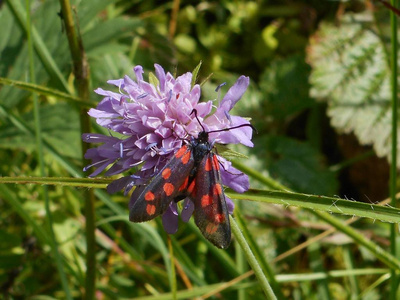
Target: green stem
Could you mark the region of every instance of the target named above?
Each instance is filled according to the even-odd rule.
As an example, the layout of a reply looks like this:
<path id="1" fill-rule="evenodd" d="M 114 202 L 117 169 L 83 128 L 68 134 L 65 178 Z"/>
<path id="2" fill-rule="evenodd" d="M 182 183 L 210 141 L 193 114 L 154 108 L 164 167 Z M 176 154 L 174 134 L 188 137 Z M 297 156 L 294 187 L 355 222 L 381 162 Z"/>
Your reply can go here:
<path id="1" fill-rule="evenodd" d="M 275 278 L 276 276 L 272 267 L 268 263 L 262 251 L 257 244 L 246 225 L 246 223 L 243 217 L 240 209 L 240 205 L 236 205 L 234 212 L 235 219 L 245 239 L 253 253 L 255 257 L 263 272 L 266 276 L 269 281 L 274 292 L 279 299 L 284 299 L 284 296 L 278 283 Z M 246 270 L 241 270 L 241 274 L 245 273 Z"/>
<path id="2" fill-rule="evenodd" d="M 47 219 L 50 235 L 49 241 L 52 253 L 55 260 L 61 283 L 64 290 L 66 299 L 72 299 L 71 293 L 68 284 L 67 276 L 66 276 L 61 255 L 59 251 L 58 245 L 53 228 L 53 220 L 50 206 L 50 202 L 48 192 L 48 187 L 44 185 L 42 188 L 43 195 L 45 202 L 45 208 Z M 41 132 L 40 113 L 40 108 L 37 95 L 38 94 L 32 93 L 33 103 L 35 131 L 35 138 L 37 150 L 37 157 L 39 164 L 40 173 L 42 177 L 46 177 L 45 170 L 43 148 Z M 26 0 L 26 9 L 27 13 L 26 16 L 28 49 L 29 61 L 29 67 L 30 81 L 35 84 L 36 81 L 34 67 L 34 62 L 33 43 L 31 33 L 32 32 L 30 14 L 30 0 Z"/>
<path id="3" fill-rule="evenodd" d="M 240 246 L 236 241 L 235 245 L 235 249 L 236 263 L 239 274 L 244 274 L 248 269 L 248 265 L 244 254 Z M 235 203 L 235 217 L 238 221 L 238 225 L 239 225 L 241 229 L 243 234 L 246 235 L 243 231 L 243 225 L 245 225 L 241 222 L 242 220 L 238 218 L 241 217 L 240 212 L 241 212 L 243 201 L 239 201 Z M 246 291 L 245 289 L 239 289 L 238 292 L 238 300 L 246 300 L 247 296 Z M 249 240 L 247 239 L 247 235 L 246 238 L 248 242 Z M 258 261 L 260 262 L 259 258 Z M 254 252 L 254 247 L 253 250 Z"/>
<path id="4" fill-rule="evenodd" d="M 382 262 L 394 270 L 400 270 L 400 262 L 395 256 L 381 248 L 380 246 L 370 240 L 362 234 L 351 227 L 347 225 L 341 220 L 332 216 L 329 214 L 324 212 L 308 210 L 315 215 L 320 219 L 335 227 L 335 228 L 351 238 L 359 245 L 363 246 L 376 256 Z"/>
<path id="5" fill-rule="evenodd" d="M 79 33 L 75 26 L 72 9 L 69 0 L 60 0 L 62 14 L 64 22 L 73 64 L 73 70 L 76 81 L 78 96 L 85 101 L 89 101 L 89 69 L 86 56 Z M 93 190 L 88 190 L 84 192 L 85 205 L 86 235 L 87 252 L 86 255 L 86 267 L 87 265 L 85 288 L 85 299 L 94 299 L 96 284 L 96 264 L 95 249 L 96 245 L 95 238 L 95 199 Z M 90 120 L 85 109 L 80 109 L 81 133 L 91 132 Z M 82 143 L 82 157 L 84 162 L 84 156 L 89 146 L 87 143 Z"/>
<path id="6" fill-rule="evenodd" d="M 232 231 L 236 238 L 239 244 L 244 252 L 248 262 L 253 270 L 266 296 L 266 299 L 277 299 L 269 283 L 256 259 L 249 246 L 234 218 L 230 215 L 230 220 Z"/>
<path id="7" fill-rule="evenodd" d="M 390 12 L 391 26 L 391 67 L 392 71 L 391 73 L 392 95 L 392 135 L 391 156 L 390 181 L 390 186 L 391 206 L 397 207 L 396 195 L 397 167 L 397 109 L 398 111 L 397 94 L 398 87 L 397 78 L 397 49 L 398 45 L 397 36 L 397 15 L 392 11 Z M 393 268 L 391 271 L 391 290 L 390 295 L 391 299 L 396 299 L 396 296 L 398 288 L 398 276 Z M 390 224 L 391 233 L 390 237 L 391 243 L 391 254 L 396 257 L 396 232 L 397 224 Z M 397 4 L 397 0 L 391 0 L 391 5 L 396 8 Z"/>
<path id="8" fill-rule="evenodd" d="M 175 300 L 177 299 L 177 285 L 175 267 L 174 258 L 174 254 L 172 242 L 170 236 L 167 236 L 169 252 L 170 254 L 170 260 L 171 266 L 169 274 L 170 276 L 171 291 L 172 295 L 172 299 Z"/>

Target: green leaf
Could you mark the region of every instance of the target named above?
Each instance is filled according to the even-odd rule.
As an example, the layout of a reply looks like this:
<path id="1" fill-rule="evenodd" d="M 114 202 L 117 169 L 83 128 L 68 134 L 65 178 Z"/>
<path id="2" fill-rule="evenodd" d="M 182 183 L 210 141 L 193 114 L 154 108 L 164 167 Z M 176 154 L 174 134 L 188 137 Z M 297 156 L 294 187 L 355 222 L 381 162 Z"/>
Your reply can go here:
<path id="1" fill-rule="evenodd" d="M 328 102 L 328 113 L 332 124 L 339 133 L 354 133 L 362 145 L 372 145 L 378 156 L 383 157 L 389 157 L 391 141 L 391 114 L 390 101 L 391 97 L 390 76 L 391 71 L 388 64 L 388 59 L 383 41 L 385 38 L 381 36 L 374 26 L 372 13 L 368 12 L 364 14 L 345 14 L 339 27 L 329 23 L 324 23 L 311 40 L 308 53 L 308 60 L 313 68 L 310 79 L 312 87 L 311 96 Z M 400 166 L 400 159 L 397 164 Z"/>
<path id="2" fill-rule="evenodd" d="M 82 37 L 85 42 L 85 48 L 88 54 L 97 47 L 102 46 L 106 44 L 116 40 L 124 36 L 132 36 L 133 32 L 143 23 L 139 19 L 133 18 L 128 19 L 120 17 L 114 19 L 108 20 L 97 25 L 90 30 L 87 31 Z"/>
<path id="3" fill-rule="evenodd" d="M 23 262 L 23 255 L 22 253 L 18 254 L 15 254 L 10 252 L 5 254 L 4 253 L 0 255 L 0 268 L 3 270 L 11 269 L 14 268 L 18 268 Z"/>
<path id="4" fill-rule="evenodd" d="M 158 78 L 153 74 L 155 73 L 149 72 L 149 83 L 153 85 L 155 87 L 159 87 L 159 83 L 160 85 Z"/>
<path id="5" fill-rule="evenodd" d="M 92 105 L 86 101 L 79 98 L 66 93 L 60 92 L 60 91 L 43 86 L 26 82 L 18 81 L 0 77 L 0 84 L 2 84 L 20 88 L 27 91 L 31 91 L 43 95 L 56 98 L 62 100 L 84 107 L 91 107 Z"/>
<path id="6" fill-rule="evenodd" d="M 40 110 L 40 113 L 42 125 L 42 135 L 62 154 L 72 157 L 79 158 L 81 154 L 76 150 L 80 148 L 79 127 L 78 113 L 73 110 L 70 106 L 64 103 L 59 103 L 56 105 L 43 105 Z M 35 150 L 35 140 L 32 134 L 22 132 L 19 128 L 12 126 L 9 122 L 0 127 L 0 142 L 1 148 L 16 149 L 20 148 L 26 150 Z M 33 113 L 31 112 L 24 115 L 24 119 L 32 129 L 33 127 Z"/>
<path id="7" fill-rule="evenodd" d="M 276 61 L 274 61 L 265 71 L 261 77 L 260 84 L 261 92 L 265 99 L 267 109 L 266 113 L 276 118 L 284 118 L 292 114 L 300 112 L 306 108 L 311 106 L 314 102 L 309 96 L 309 87 L 308 78 L 310 71 L 310 67 L 305 63 L 303 55 L 295 55 L 285 59 Z"/>
<path id="8" fill-rule="evenodd" d="M 261 148 L 255 149 L 257 157 L 261 158 L 266 162 L 268 170 L 272 177 L 279 178 L 280 182 L 296 191 L 320 194 L 329 195 L 335 195 L 338 184 L 334 173 L 328 170 L 323 161 L 323 157 L 318 153 L 316 149 L 305 143 L 281 136 L 270 136 L 258 138 L 254 143 L 265 145 Z M 260 165 L 256 169 L 260 169 Z"/>
<path id="9" fill-rule="evenodd" d="M 61 24 L 59 16 L 55 12 L 59 8 L 55 2 L 49 2 L 38 6 L 32 18 L 32 37 L 33 45 L 42 65 L 43 68 L 36 68 L 36 72 L 41 75 L 35 77 L 38 79 L 45 75 L 42 71 L 46 70 L 47 75 L 57 88 L 64 91 L 68 91 L 68 84 L 61 72 L 60 63 L 67 64 L 69 58 L 66 39 L 60 34 L 61 28 Z M 26 17 L 26 13 L 25 9 L 19 1 L 7 1 L 14 17 L 19 21 L 14 26 L 18 25 L 25 35 L 27 30 Z M 12 77 L 20 79 L 26 76 L 25 70 L 27 69 L 28 61 L 28 55 L 23 55 L 19 52 L 19 57 L 25 65 L 25 68 L 18 69 Z M 13 51 L 26 51 L 26 44 L 25 46 Z M 13 69 L 17 69 L 15 63 Z M 15 99 L 7 99 L 12 100 L 15 104 Z M 43 39 L 43 38 L 46 38 L 46 44 Z"/>
<path id="10" fill-rule="evenodd" d="M 200 61 L 198 65 L 195 68 L 192 73 L 191 88 L 193 88 L 196 83 L 196 82 L 198 78 L 198 73 L 201 67 L 202 63 L 202 61 Z"/>
<path id="11" fill-rule="evenodd" d="M 4 230 L 0 229 L 0 239 L 2 242 L 0 246 L 0 251 L 6 250 L 9 249 L 20 246 L 22 242 L 21 239 L 21 237 L 13 233 L 8 232 Z"/>
<path id="12" fill-rule="evenodd" d="M 229 160 L 234 159 L 244 159 L 248 158 L 248 156 L 237 151 L 233 150 L 229 148 L 225 145 L 221 144 L 217 144 L 215 147 L 217 148 L 218 154 Z"/>

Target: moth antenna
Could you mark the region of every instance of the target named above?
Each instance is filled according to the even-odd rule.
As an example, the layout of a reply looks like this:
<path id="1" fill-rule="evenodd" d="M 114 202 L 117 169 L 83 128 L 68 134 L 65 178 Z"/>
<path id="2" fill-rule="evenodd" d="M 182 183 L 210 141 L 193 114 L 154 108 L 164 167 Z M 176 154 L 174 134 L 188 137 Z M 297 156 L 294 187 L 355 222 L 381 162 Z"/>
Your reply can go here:
<path id="1" fill-rule="evenodd" d="M 258 135 L 258 131 L 257 130 L 253 125 L 249 124 L 243 124 L 236 126 L 222 129 L 210 131 L 207 133 L 212 133 L 224 131 L 228 131 L 230 130 L 239 128 L 249 126 L 247 127 L 251 127 Z"/>
<path id="2" fill-rule="evenodd" d="M 190 114 L 193 114 L 194 112 L 195 117 L 197 120 L 203 131 L 205 132 L 205 129 L 198 118 L 197 114 L 197 110 L 195 109 L 194 108 Z"/>

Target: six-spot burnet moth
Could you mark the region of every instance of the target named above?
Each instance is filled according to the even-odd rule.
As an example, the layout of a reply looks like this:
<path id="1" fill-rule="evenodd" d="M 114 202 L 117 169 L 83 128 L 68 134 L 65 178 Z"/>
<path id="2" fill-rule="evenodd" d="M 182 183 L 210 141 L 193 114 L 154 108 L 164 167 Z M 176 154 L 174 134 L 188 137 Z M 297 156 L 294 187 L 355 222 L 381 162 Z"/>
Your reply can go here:
<path id="1" fill-rule="evenodd" d="M 252 125 L 246 124 L 224 129 L 206 132 L 204 128 L 197 117 L 197 110 L 192 110 L 195 116 L 203 130 L 199 133 L 197 138 L 192 137 L 190 141 L 179 149 L 167 163 L 159 173 L 152 178 L 148 184 L 136 188 L 132 196 L 136 201 L 130 209 L 130 221 L 135 222 L 141 222 L 150 220 L 164 213 L 167 209 L 172 201 L 179 202 L 187 197 L 194 203 L 194 219 L 196 224 L 206 239 L 219 248 L 227 248 L 231 240 L 231 233 L 228 210 L 221 181 L 220 171 L 220 165 L 216 155 L 213 150 L 214 144 L 209 141 L 209 133 L 231 130 L 246 126 L 250 126 L 254 129 Z"/>

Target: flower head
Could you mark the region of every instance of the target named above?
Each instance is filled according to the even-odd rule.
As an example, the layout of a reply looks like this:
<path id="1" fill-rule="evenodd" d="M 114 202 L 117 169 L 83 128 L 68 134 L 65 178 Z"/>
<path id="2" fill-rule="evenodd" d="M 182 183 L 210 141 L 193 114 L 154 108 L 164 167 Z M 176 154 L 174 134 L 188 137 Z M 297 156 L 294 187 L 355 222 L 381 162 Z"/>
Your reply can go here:
<path id="1" fill-rule="evenodd" d="M 233 116 L 228 113 L 240 99 L 247 88 L 249 81 L 249 77 L 241 76 L 229 90 L 216 107 L 212 101 L 200 102 L 201 90 L 198 84 L 192 85 L 192 73 L 188 72 L 176 78 L 169 73 L 165 73 L 162 66 L 155 64 L 155 76 L 151 74 L 149 82 L 143 80 L 143 69 L 140 65 L 134 68 L 136 82 L 126 75 L 123 79 L 107 81 L 119 89 L 118 93 L 99 88 L 94 92 L 105 97 L 95 109 L 89 109 L 89 116 L 96 118 L 97 123 L 108 130 L 118 133 L 118 137 L 87 133 L 82 136 L 83 141 L 90 143 L 103 143 L 96 148 L 89 149 L 84 156 L 92 161 L 91 167 L 98 168 L 89 176 L 97 176 L 111 165 L 105 173 L 106 177 L 136 168 L 136 172 L 132 175 L 117 179 L 108 186 L 108 191 L 112 193 L 124 189 L 126 194 L 135 186 L 140 186 L 145 184 L 162 169 L 174 153 L 179 150 L 190 137 L 196 137 L 204 128 L 209 134 L 210 141 L 224 144 L 239 143 L 252 147 L 252 129 L 248 127 L 241 127 L 234 130 L 211 132 L 250 123 L 245 119 L 238 116 Z M 223 184 L 238 192 L 244 192 L 250 187 L 247 175 L 232 167 L 231 163 L 218 155 L 218 159 L 223 166 L 220 170 Z M 169 234 L 177 231 L 177 204 L 173 201 L 163 216 L 163 226 Z M 181 216 L 183 221 L 188 221 L 194 209 L 193 203 L 186 198 Z M 132 206 L 140 190 L 138 187 L 131 196 L 130 207 Z M 231 214 L 234 206 L 230 199 L 226 198 L 228 208 Z M 195 108 L 197 112 L 197 117 L 192 113 Z"/>

